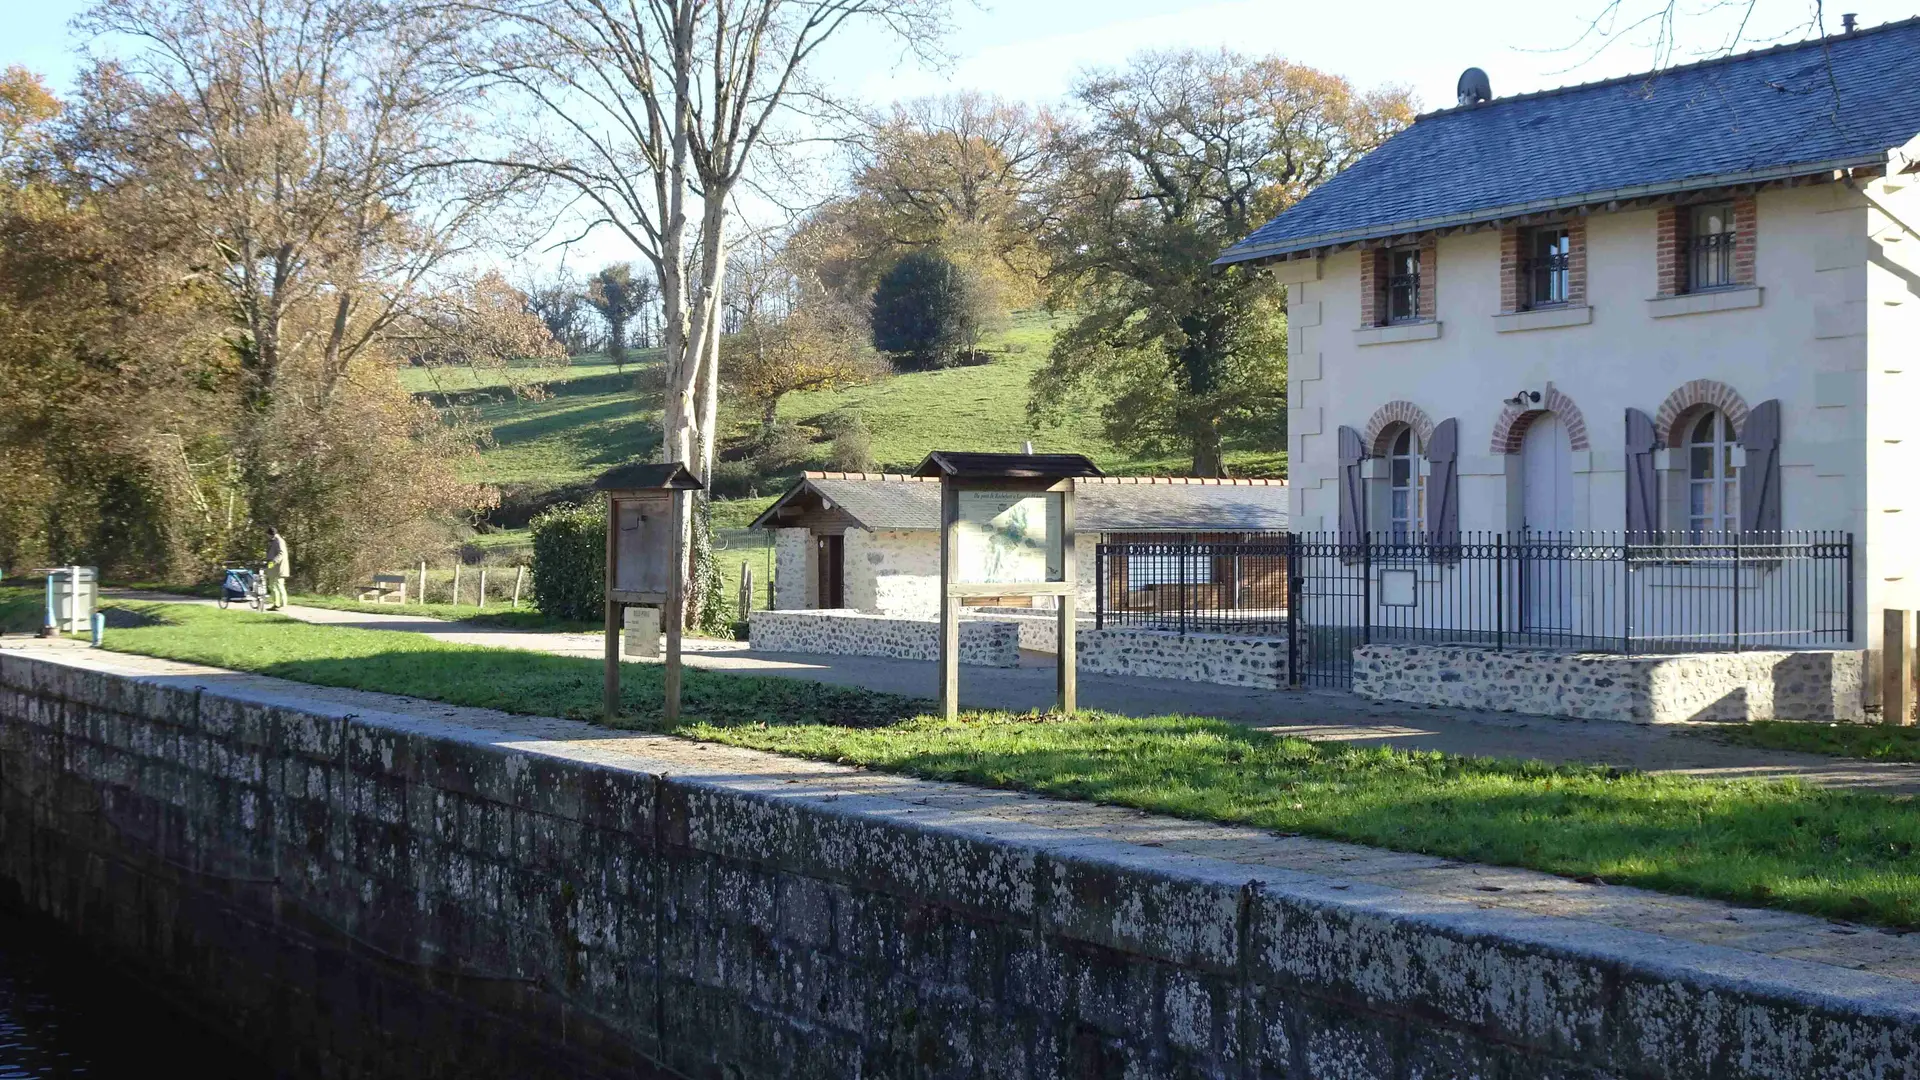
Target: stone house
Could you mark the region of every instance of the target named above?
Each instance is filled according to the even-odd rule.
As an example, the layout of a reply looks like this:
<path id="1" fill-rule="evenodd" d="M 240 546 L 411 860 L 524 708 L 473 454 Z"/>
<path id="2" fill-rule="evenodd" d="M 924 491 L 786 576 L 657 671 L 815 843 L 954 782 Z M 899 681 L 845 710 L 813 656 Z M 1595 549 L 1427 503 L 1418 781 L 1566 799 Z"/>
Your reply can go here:
<path id="1" fill-rule="evenodd" d="M 1302 532 L 1374 533 L 1456 545 L 1463 534 L 1603 530 L 1619 534 L 1766 536 L 1784 530 L 1839 530 L 1855 537 L 1849 616 L 1856 647 L 1877 645 L 1882 608 L 1920 608 L 1920 440 L 1912 431 L 1920 396 L 1920 19 L 1628 77 L 1513 97 L 1494 97 L 1477 68 L 1461 77 L 1458 105 L 1427 114 L 1226 252 L 1219 264 L 1259 264 L 1288 287 L 1290 520 Z M 1717 582 L 1715 588 L 1758 589 L 1763 573 Z"/>
<path id="2" fill-rule="evenodd" d="M 882 473 L 808 472 L 752 524 L 775 533 L 775 610 L 846 609 L 873 614 L 931 619 L 939 607 L 939 481 Z M 1109 603 L 1151 604 L 1171 586 L 1214 590 L 1219 603 L 1285 588 L 1283 560 L 1180 559 L 1177 541 L 1232 541 L 1288 529 L 1287 488 L 1283 481 L 1149 477 L 1104 477 L 1076 481 L 1076 553 L 1083 611 L 1092 612 L 1096 589 L 1095 551 L 1100 540 L 1166 545 L 1167 557 L 1109 565 Z M 981 606 L 1025 605 L 1029 599 L 985 600 Z"/>

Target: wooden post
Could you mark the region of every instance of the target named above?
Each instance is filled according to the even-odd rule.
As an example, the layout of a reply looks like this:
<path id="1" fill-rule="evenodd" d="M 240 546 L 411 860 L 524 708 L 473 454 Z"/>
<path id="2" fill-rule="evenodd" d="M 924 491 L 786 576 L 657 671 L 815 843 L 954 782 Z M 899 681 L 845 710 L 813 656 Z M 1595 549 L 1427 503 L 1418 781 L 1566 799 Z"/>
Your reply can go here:
<path id="1" fill-rule="evenodd" d="M 428 602 L 427 583 L 427 564 L 425 560 L 421 560 L 418 567 L 419 579 L 419 586 L 416 596 L 416 600 L 423 605 Z"/>
<path id="2" fill-rule="evenodd" d="M 512 600 L 512 609 L 517 611 L 526 568 L 524 564 L 517 567 Z"/>
<path id="3" fill-rule="evenodd" d="M 1070 481 L 1062 496 L 1062 511 L 1063 579 L 1066 589 L 1057 600 L 1057 710 L 1063 714 L 1073 714 L 1077 709 L 1077 653 L 1076 648 L 1077 616 L 1077 556 L 1075 532 L 1075 485 Z"/>
<path id="4" fill-rule="evenodd" d="M 751 563 L 744 560 L 741 565 L 741 575 L 739 584 L 737 605 L 739 619 L 744 621 L 750 617 L 754 584 Z"/>
<path id="5" fill-rule="evenodd" d="M 687 502 L 686 492 L 674 489 L 671 496 L 673 523 L 670 551 L 671 562 L 667 600 L 663 613 L 666 635 L 666 651 L 664 676 L 665 718 L 669 725 L 676 723 L 680 712 L 681 682 L 681 656 L 685 601 L 685 583 L 687 554 L 682 539 L 685 535 Z"/>
<path id="6" fill-rule="evenodd" d="M 454 570 L 450 603 L 456 607 L 460 601 L 460 580 L 462 565 L 457 558 Z"/>
<path id="7" fill-rule="evenodd" d="M 1888 608 L 1884 610 L 1882 661 L 1882 721 L 1887 725 L 1906 726 L 1913 724 L 1914 684 L 1914 623 L 1912 613 L 1907 610 Z"/>
<path id="8" fill-rule="evenodd" d="M 941 480 L 942 520 L 945 524 L 941 533 L 941 592 L 939 646 L 940 679 L 939 696 L 942 717 L 950 720 L 956 719 L 958 711 L 959 655 L 960 650 L 958 598 L 952 595 L 958 574 L 958 490 L 949 477 Z"/>
<path id="9" fill-rule="evenodd" d="M 476 607 L 483 610 L 484 608 L 487 574 L 487 568 L 483 565 L 480 570 L 479 575 L 478 590 L 476 603 Z"/>
<path id="10" fill-rule="evenodd" d="M 604 602 L 604 656 L 603 719 L 610 723 L 618 718 L 620 705 L 619 638 L 622 605 L 608 596 Z M 615 541 L 618 506 L 610 498 L 608 509 L 609 527 L 606 531 L 604 565 L 610 575 L 616 563 Z"/>

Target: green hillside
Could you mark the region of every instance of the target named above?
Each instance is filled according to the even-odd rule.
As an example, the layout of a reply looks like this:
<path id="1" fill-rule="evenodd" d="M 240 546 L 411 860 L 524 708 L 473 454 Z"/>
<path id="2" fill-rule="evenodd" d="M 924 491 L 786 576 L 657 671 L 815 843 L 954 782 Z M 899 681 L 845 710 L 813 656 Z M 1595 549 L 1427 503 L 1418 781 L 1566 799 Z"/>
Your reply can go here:
<path id="1" fill-rule="evenodd" d="M 871 453 L 878 467 L 895 470 L 912 467 L 934 448 L 1016 451 L 1029 439 L 1039 451 L 1084 452 L 1111 473 L 1183 474 L 1188 470 L 1185 455 L 1144 457 L 1121 452 L 1104 436 L 1096 409 L 1086 408 L 1058 427 L 1030 425 L 1026 412 L 1029 379 L 1043 365 L 1055 325 L 1043 312 L 1017 314 L 1010 329 L 984 344 L 994 362 L 979 366 L 899 375 L 877 383 L 838 390 L 792 394 L 781 400 L 778 416 L 810 430 L 828 415 L 857 416 L 871 435 Z M 659 442 L 658 394 L 636 392 L 633 364 L 622 379 L 602 357 L 577 357 L 563 379 L 547 384 L 547 397 L 521 398 L 503 394 L 473 407 L 475 420 L 491 435 L 468 479 L 537 490 L 579 483 L 620 462 L 651 453 Z M 1229 452 L 1230 466 L 1241 475 L 1270 476 L 1283 472 L 1284 454 L 1277 449 L 1238 447 Z M 729 434 L 723 446 L 737 450 L 755 434 L 757 417 L 722 415 Z M 824 467 L 831 447 L 823 437 L 800 467 Z M 767 478 L 761 494 L 779 490 L 794 470 Z M 408 372 L 418 382 L 426 373 Z"/>

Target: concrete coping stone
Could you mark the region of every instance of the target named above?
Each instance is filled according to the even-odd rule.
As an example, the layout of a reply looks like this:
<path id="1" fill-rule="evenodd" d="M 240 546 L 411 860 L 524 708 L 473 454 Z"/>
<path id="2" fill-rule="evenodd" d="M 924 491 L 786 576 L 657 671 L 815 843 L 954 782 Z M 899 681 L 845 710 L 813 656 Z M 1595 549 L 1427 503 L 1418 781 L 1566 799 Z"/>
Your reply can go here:
<path id="1" fill-rule="evenodd" d="M 58 686 L 62 677 L 89 671 L 262 707 L 300 712 L 405 735 L 452 741 L 501 753 L 539 755 L 594 769 L 647 774 L 662 782 L 750 800 L 775 813 L 803 808 L 842 827 L 900 829 L 937 843 L 959 842 L 1021 860 L 1044 859 L 1084 874 L 1105 868 L 1184 890 L 1255 892 L 1262 905 L 1353 923 L 1373 920 L 1426 929 L 1458 942 L 1491 942 L 1599 965 L 1637 980 L 1685 983 L 1691 994 L 1723 993 L 1920 1027 L 1920 935 L 1902 935 L 1795 914 L 1610 885 L 1589 885 L 1531 871 L 1469 864 L 1221 824 L 1183 821 L 1130 810 L 910 778 L 655 734 L 607 731 L 581 722 L 446 705 L 385 694 L 323 687 L 151 658 L 13 641 L 0 644 L 0 687 L 28 690 Z M 1542 894 L 1570 898 L 1562 915 L 1533 902 Z M 1671 916 L 1657 931 L 1646 929 L 1649 910 Z M 1236 858 L 1207 853 L 1228 842 L 1241 845 Z M 1471 881 L 1501 881 L 1500 892 L 1482 893 Z"/>

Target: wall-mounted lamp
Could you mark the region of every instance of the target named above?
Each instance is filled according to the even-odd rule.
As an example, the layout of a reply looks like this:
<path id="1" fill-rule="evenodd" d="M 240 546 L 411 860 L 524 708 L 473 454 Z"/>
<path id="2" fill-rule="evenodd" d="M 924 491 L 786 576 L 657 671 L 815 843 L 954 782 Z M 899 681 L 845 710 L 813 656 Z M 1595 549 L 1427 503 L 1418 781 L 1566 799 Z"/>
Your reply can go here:
<path id="1" fill-rule="evenodd" d="M 1536 390 L 1523 390 L 1510 397 L 1503 400 L 1503 404 L 1516 408 L 1525 409 L 1538 406 L 1542 400 L 1542 393 Z"/>

